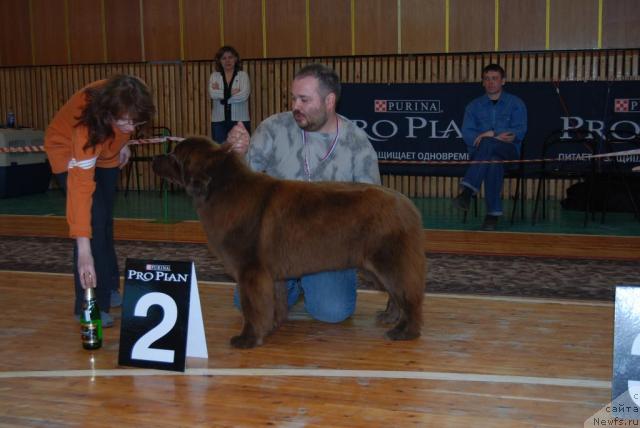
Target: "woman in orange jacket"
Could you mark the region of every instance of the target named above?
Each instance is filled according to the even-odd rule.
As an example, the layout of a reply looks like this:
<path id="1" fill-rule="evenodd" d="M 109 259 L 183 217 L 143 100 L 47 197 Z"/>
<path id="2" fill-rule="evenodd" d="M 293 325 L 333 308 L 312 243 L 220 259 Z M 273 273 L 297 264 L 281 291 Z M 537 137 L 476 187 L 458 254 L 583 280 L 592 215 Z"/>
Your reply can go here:
<path id="1" fill-rule="evenodd" d="M 74 94 L 56 114 L 46 131 L 44 145 L 54 174 L 66 193 L 66 214 L 71 236 L 76 242 L 74 249 L 75 303 L 74 313 L 79 316 L 85 287 L 96 287 L 96 294 L 102 313 L 103 328 L 113 325 L 113 320 L 109 314 L 111 290 L 119 287 L 119 274 L 113 239 L 113 208 L 119 171 L 128 161 L 131 153 L 126 144 L 135 129 L 150 120 L 156 111 L 148 88 L 138 77 L 127 75 L 116 75 L 107 80 L 93 82 Z"/>

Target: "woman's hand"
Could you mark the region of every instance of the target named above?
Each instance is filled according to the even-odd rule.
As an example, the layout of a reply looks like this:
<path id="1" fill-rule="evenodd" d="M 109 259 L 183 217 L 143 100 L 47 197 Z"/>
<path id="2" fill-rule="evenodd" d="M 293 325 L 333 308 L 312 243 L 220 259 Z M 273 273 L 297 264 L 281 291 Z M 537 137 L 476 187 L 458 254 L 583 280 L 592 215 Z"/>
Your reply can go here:
<path id="1" fill-rule="evenodd" d="M 78 262 L 77 266 L 80 282 L 83 289 L 96 287 L 97 283 L 95 269 L 94 261 L 91 250 L 90 239 L 86 237 L 76 237 L 76 243 L 78 250 Z"/>
<path id="2" fill-rule="evenodd" d="M 131 151 L 128 145 L 124 145 L 120 151 L 119 156 L 119 168 L 121 169 L 128 163 L 131 156 Z"/>

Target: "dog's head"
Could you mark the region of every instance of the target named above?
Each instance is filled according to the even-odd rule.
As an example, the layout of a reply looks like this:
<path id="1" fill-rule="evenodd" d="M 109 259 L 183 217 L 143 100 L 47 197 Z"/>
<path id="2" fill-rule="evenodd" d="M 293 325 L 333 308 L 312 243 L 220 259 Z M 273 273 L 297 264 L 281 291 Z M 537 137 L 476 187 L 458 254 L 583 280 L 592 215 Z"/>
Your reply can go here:
<path id="1" fill-rule="evenodd" d="M 192 137 L 179 142 L 170 154 L 155 156 L 152 163 L 152 169 L 158 175 L 184 187 L 188 194 L 195 198 L 208 198 L 212 177 L 217 164 L 222 160 L 230 155 L 231 149 L 230 145 L 219 145 L 204 137 Z"/>

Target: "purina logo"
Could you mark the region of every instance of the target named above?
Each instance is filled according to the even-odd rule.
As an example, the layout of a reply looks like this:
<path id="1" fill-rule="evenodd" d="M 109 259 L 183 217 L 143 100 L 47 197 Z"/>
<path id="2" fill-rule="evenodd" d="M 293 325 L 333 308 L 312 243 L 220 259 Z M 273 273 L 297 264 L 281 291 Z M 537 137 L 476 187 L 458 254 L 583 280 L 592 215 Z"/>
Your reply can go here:
<path id="1" fill-rule="evenodd" d="M 442 113 L 440 102 L 440 100 L 382 100 L 376 99 L 374 102 L 374 112 L 379 113 Z"/>
<path id="2" fill-rule="evenodd" d="M 148 271 L 164 271 L 169 272 L 172 270 L 171 269 L 170 265 L 162 265 L 146 264 L 145 269 Z"/>
<path id="3" fill-rule="evenodd" d="M 633 98 L 623 99 L 617 98 L 614 102 L 614 111 L 617 113 L 640 113 L 640 98 Z"/>

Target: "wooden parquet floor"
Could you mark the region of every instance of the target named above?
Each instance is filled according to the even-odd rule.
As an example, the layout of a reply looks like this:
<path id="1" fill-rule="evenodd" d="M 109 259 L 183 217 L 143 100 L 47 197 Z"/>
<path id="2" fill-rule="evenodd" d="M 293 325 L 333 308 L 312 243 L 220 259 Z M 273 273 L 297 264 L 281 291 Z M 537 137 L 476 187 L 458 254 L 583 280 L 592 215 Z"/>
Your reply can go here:
<path id="1" fill-rule="evenodd" d="M 82 350 L 77 322 L 69 315 L 72 292 L 70 275 L 0 271 L 0 426 L 135 426 L 139 427 L 280 426 L 374 427 L 378 426 L 553 427 L 579 426 L 609 402 L 613 305 L 608 303 L 508 298 L 485 298 L 450 295 L 426 295 L 424 335 L 416 341 L 394 342 L 383 339 L 384 327 L 374 324 L 374 312 L 384 306 L 385 296 L 376 292 L 360 292 L 355 316 L 336 326 L 312 321 L 304 313 L 292 311 L 289 320 L 259 348 L 236 351 L 227 342 L 241 328 L 241 316 L 230 304 L 232 287 L 207 282 L 199 284 L 209 355 L 208 360 L 189 359 L 186 373 L 153 371 L 118 366 L 119 321 L 116 309 L 116 327 L 105 331 L 104 348 L 93 352 Z"/>

